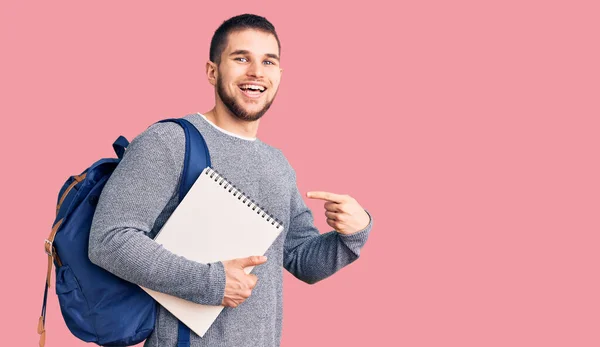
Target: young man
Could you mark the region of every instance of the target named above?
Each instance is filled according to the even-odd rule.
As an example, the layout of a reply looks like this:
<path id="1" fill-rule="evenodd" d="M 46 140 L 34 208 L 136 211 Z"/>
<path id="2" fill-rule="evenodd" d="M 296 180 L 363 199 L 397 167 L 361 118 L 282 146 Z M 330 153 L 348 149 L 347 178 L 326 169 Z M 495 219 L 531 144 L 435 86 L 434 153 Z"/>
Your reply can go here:
<path id="1" fill-rule="evenodd" d="M 208 81 L 215 86 L 215 107 L 204 114 L 191 114 L 184 117 L 200 130 L 207 143 L 214 168 L 283 223 L 284 229 L 265 255 L 205 264 L 194 262 L 169 252 L 151 240 L 177 206 L 179 180 L 184 161 L 185 137 L 182 128 L 173 123 L 154 124 L 132 141 L 123 159 L 104 188 L 94 218 L 90 236 L 89 255 L 92 262 L 133 283 L 201 304 L 226 306 L 203 338 L 191 333 L 191 346 L 279 346 L 282 326 L 282 266 L 302 281 L 314 283 L 329 276 L 358 258 L 361 247 L 365 244 L 372 225 L 371 217 L 351 196 L 322 192 L 310 192 L 307 197 L 325 200 L 327 223 L 336 230 L 320 235 L 313 223 L 313 217 L 297 188 L 295 172 L 281 152 L 256 138 L 259 120 L 269 108 L 275 98 L 281 79 L 279 40 L 272 24 L 262 17 L 246 14 L 226 20 L 216 31 L 211 42 L 210 59 L 206 65 Z M 144 346 L 176 347 L 179 321 L 160 305 L 155 328 Z M 256 264 L 252 274 L 246 274 L 242 269 Z"/>

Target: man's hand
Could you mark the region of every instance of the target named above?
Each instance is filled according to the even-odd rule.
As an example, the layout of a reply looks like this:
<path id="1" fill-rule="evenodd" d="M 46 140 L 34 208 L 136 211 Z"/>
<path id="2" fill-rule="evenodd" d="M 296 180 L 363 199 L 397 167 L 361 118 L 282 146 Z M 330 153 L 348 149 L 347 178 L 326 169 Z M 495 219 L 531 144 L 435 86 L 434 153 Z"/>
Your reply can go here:
<path id="1" fill-rule="evenodd" d="M 224 297 L 221 305 L 228 307 L 237 307 L 251 295 L 252 289 L 256 286 L 258 278 L 253 274 L 246 274 L 243 268 L 259 265 L 266 262 L 267 258 L 263 256 L 251 256 L 246 258 L 241 258 L 225 261 L 222 262 L 226 273 L 226 283 Z"/>
<path id="2" fill-rule="evenodd" d="M 340 234 L 348 235 L 363 230 L 369 224 L 370 218 L 366 211 L 361 207 L 355 199 L 348 195 L 340 195 L 327 192 L 322 192 L 316 191 L 307 193 L 307 198 L 326 200 L 324 206 L 328 224 Z"/>

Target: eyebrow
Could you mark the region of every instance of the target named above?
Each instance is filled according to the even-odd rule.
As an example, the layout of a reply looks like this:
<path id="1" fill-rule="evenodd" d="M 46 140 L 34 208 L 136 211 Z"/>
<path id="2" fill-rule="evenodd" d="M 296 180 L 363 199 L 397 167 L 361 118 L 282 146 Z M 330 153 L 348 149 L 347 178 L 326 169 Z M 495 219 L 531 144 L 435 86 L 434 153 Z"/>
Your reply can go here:
<path id="1" fill-rule="evenodd" d="M 249 54 L 251 53 L 247 50 L 237 50 L 230 53 L 230 56 L 235 55 L 240 55 Z M 276 54 L 270 53 L 268 53 L 264 55 L 270 58 L 275 59 L 278 61 L 280 60 L 279 56 Z"/>

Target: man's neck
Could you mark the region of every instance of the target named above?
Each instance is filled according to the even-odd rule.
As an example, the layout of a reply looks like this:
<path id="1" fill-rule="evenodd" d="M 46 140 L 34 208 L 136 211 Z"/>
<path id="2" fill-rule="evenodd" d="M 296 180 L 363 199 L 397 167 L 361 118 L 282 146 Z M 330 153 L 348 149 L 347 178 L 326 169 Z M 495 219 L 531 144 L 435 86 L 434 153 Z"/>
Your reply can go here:
<path id="1" fill-rule="evenodd" d="M 218 105 L 209 111 L 203 114 L 208 120 L 220 128 L 243 137 L 250 138 L 256 138 L 260 120 L 250 122 L 241 120 L 232 115 L 227 109 L 223 109 L 224 107 L 219 107 Z"/>

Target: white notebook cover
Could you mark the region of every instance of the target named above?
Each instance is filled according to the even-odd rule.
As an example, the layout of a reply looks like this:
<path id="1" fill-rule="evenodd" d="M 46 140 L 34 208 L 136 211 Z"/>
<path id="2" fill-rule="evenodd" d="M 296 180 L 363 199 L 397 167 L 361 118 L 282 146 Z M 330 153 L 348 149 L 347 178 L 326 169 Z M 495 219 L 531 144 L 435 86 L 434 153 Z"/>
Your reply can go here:
<path id="1" fill-rule="evenodd" d="M 155 241 L 171 252 L 197 262 L 208 263 L 264 254 L 283 229 L 283 225 L 251 202 L 250 198 L 234 188 L 211 168 L 206 168 L 195 182 L 182 201 L 174 211 L 156 237 Z M 199 336 L 203 336 L 222 310 L 223 306 L 201 305 L 173 296 L 141 287 L 158 302 Z M 249 267 L 244 270 L 249 273 L 253 267 Z"/>

